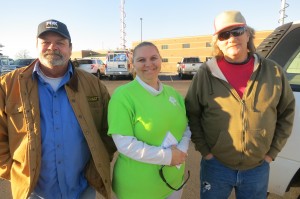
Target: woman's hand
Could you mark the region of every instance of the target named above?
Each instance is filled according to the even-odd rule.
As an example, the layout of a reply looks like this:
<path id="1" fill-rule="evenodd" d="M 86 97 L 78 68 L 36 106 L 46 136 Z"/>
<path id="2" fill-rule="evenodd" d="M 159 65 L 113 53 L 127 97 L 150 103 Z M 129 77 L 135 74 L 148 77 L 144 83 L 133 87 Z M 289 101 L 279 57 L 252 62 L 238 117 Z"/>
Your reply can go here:
<path id="1" fill-rule="evenodd" d="M 173 166 L 181 164 L 185 162 L 187 155 L 188 154 L 181 151 L 177 148 L 175 147 L 177 146 L 172 146 L 171 151 L 172 149 L 172 157 L 171 164 L 169 165 Z"/>

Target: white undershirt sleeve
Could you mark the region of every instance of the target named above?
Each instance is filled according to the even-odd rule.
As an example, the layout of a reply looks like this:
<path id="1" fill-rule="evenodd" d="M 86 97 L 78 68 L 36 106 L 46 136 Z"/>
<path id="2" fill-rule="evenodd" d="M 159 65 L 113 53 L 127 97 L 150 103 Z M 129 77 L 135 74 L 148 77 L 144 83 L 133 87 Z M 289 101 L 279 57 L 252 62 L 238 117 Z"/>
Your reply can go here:
<path id="1" fill-rule="evenodd" d="M 182 138 L 180 142 L 178 143 L 177 148 L 182 151 L 182 152 L 187 153 L 190 141 L 191 136 L 191 132 L 189 126 L 187 126 Z"/>
<path id="2" fill-rule="evenodd" d="M 113 134 L 112 137 L 114 141 L 119 152 L 135 160 L 143 162 L 152 164 L 165 165 L 169 165 L 171 164 L 172 156 L 172 152 L 170 148 L 166 149 L 160 146 L 152 146 L 145 143 L 141 141 L 139 141 L 133 136 L 124 136 L 117 134 Z M 191 134 L 189 127 L 187 127 L 182 138 L 182 139 L 177 146 L 178 149 L 186 153 L 188 149 L 190 140 Z"/>
<path id="3" fill-rule="evenodd" d="M 165 165 L 170 165 L 172 157 L 172 152 L 170 148 L 166 149 L 162 148 L 163 147 L 152 146 L 145 143 L 141 141 L 139 141 L 133 136 L 124 136 L 117 134 L 113 134 L 112 137 L 119 152 L 135 160 L 143 162 L 152 164 Z"/>

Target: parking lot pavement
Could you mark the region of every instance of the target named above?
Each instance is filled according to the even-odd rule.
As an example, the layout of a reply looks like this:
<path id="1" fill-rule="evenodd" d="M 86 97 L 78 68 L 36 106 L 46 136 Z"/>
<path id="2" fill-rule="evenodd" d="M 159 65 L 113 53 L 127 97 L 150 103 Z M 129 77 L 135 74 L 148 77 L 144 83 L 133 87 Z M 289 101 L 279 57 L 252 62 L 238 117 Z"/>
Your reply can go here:
<path id="1" fill-rule="evenodd" d="M 162 81 L 173 81 L 186 80 L 190 80 L 194 77 L 192 76 L 187 76 L 183 78 L 185 79 L 180 79 L 180 78 L 177 73 L 160 73 L 159 75 L 159 79 Z"/>
<path id="2" fill-rule="evenodd" d="M 159 79 L 162 81 L 175 81 L 180 80 L 180 79 L 176 73 L 160 73 L 159 75 Z"/>
<path id="3" fill-rule="evenodd" d="M 0 180 L 0 198 L 3 199 L 11 199 L 12 197 L 10 187 L 10 183 L 8 181 L 1 179 Z"/>

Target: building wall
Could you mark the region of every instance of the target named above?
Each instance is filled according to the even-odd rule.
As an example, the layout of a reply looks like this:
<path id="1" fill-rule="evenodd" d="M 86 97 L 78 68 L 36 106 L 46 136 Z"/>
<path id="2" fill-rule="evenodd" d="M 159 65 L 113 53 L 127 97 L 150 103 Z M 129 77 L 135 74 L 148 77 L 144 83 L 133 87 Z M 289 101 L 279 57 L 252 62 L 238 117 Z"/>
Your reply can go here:
<path id="1" fill-rule="evenodd" d="M 170 38 L 154 40 L 147 40 L 153 43 L 157 46 L 163 59 L 162 68 L 162 72 L 176 72 L 177 68 L 177 64 L 183 57 L 194 56 L 199 56 L 201 61 L 206 61 L 207 58 L 211 57 L 211 52 L 212 50 L 210 46 L 212 35 L 205 35 L 203 36 L 184 37 L 174 38 Z M 256 32 L 254 43 L 256 47 L 273 31 L 269 31 L 262 31 Z M 133 48 L 141 42 L 140 41 L 133 42 L 132 47 Z"/>

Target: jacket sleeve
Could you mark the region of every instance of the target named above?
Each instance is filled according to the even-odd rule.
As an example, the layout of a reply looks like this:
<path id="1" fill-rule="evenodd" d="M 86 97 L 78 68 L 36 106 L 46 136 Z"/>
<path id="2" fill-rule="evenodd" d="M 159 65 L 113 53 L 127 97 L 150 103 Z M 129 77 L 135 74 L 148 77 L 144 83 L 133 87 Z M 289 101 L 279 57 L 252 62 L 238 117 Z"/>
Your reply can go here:
<path id="1" fill-rule="evenodd" d="M 279 102 L 277 106 L 277 119 L 276 126 L 273 139 L 271 145 L 270 149 L 267 154 L 268 155 L 274 160 L 286 143 L 288 138 L 290 135 L 292 131 L 293 124 L 295 111 L 295 96 L 294 98 L 293 92 L 287 79 L 283 71 L 279 68 L 281 72 L 282 80 L 282 93 Z"/>
<path id="2" fill-rule="evenodd" d="M 109 92 L 108 91 L 106 87 L 100 82 L 101 91 L 101 95 L 103 98 L 103 109 L 102 128 L 100 134 L 100 136 L 103 142 L 104 143 L 108 153 L 111 161 L 112 161 L 114 153 L 115 153 L 117 149 L 113 140 L 112 137 L 107 134 L 108 130 L 108 122 L 107 118 L 108 110 L 108 105 L 110 98 Z"/>
<path id="3" fill-rule="evenodd" d="M 210 153 L 210 149 L 205 140 L 205 138 L 203 130 L 201 124 L 201 120 L 202 110 L 203 108 L 199 98 L 200 98 L 200 94 L 199 91 L 201 91 L 201 81 L 204 79 L 200 77 L 202 76 L 200 75 L 204 72 L 201 68 L 194 77 L 191 83 L 185 98 L 185 103 L 190 129 L 192 133 L 191 138 L 192 141 L 195 145 L 195 149 L 199 151 L 203 157 Z"/>
<path id="4" fill-rule="evenodd" d="M 0 92 L 0 178 L 3 178 L 7 180 L 10 180 L 10 171 L 12 163 L 12 160 L 9 149 L 9 143 L 7 127 L 7 117 L 5 111 L 5 94 L 2 87 L 2 83 L 3 79 L 0 79 L 1 83 Z"/>

